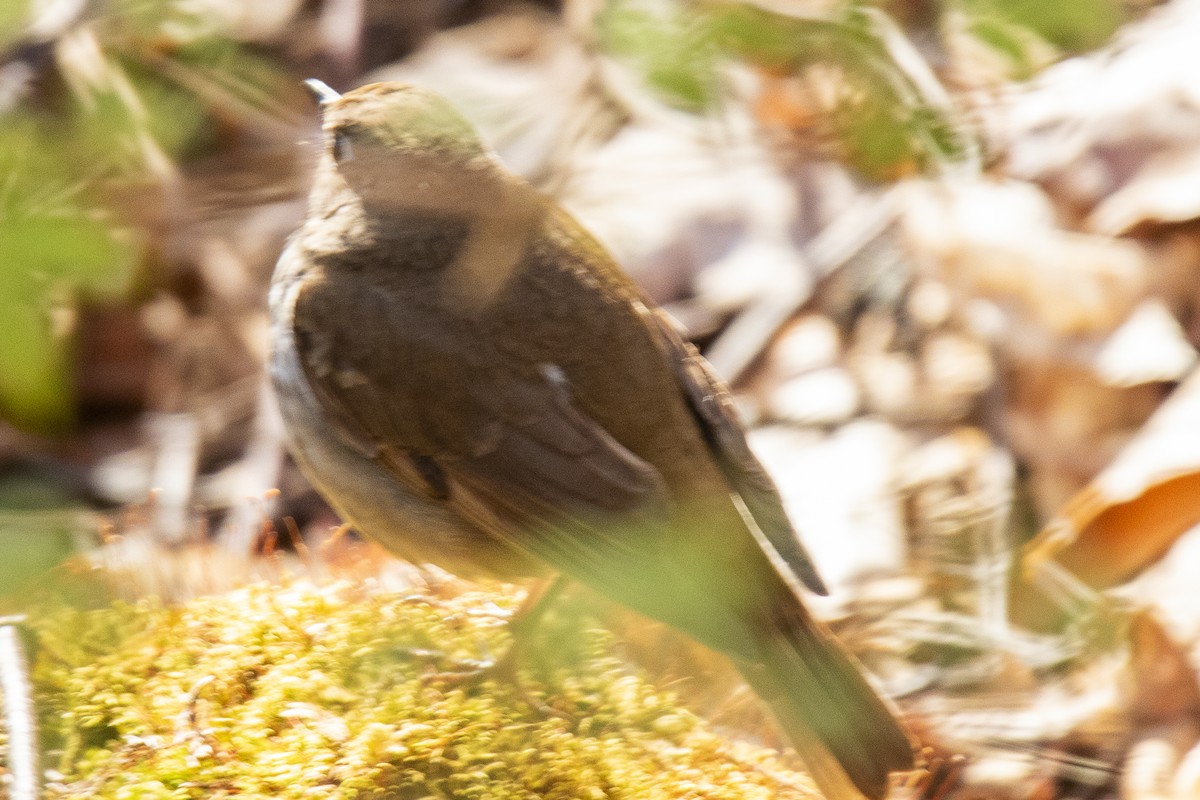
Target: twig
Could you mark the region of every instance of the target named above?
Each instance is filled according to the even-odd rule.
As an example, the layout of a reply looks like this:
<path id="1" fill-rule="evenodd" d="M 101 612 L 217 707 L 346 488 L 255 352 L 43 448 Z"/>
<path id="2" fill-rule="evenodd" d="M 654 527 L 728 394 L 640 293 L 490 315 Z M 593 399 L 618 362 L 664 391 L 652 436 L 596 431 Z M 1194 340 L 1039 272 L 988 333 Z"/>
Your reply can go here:
<path id="1" fill-rule="evenodd" d="M 811 293 L 811 283 L 801 282 L 797 292 L 779 292 L 768 295 L 753 303 L 740 314 L 710 348 L 706 356 L 718 374 L 733 384 L 759 355 L 778 331 L 808 299 Z M 814 238 L 803 254 L 812 275 L 818 280 L 828 277 L 886 231 L 893 223 L 898 212 L 897 189 L 891 189 L 880 194 L 863 195 Z"/>
<path id="2" fill-rule="evenodd" d="M 201 436 L 197 419 L 191 413 L 155 413 L 148 416 L 146 424 L 155 446 L 155 464 L 152 476 L 153 484 L 157 490 L 157 506 L 155 510 L 155 535 L 162 541 L 172 544 L 180 544 L 187 538 L 190 506 L 200 456 Z"/>
<path id="3" fill-rule="evenodd" d="M 21 639 L 20 625 L 24 619 L 20 617 L 2 617 L 0 621 L 0 697 L 2 701 L 3 717 L 8 735 L 8 766 L 11 777 L 8 796 L 13 800 L 37 800 L 41 790 L 37 728 L 28 673 L 28 665 Z"/>
<path id="4" fill-rule="evenodd" d="M 945 758 L 939 758 L 935 759 L 920 785 L 917 796 L 918 800 L 945 800 L 961 785 L 963 773 L 967 764 L 967 758 L 961 754 L 955 754 Z"/>

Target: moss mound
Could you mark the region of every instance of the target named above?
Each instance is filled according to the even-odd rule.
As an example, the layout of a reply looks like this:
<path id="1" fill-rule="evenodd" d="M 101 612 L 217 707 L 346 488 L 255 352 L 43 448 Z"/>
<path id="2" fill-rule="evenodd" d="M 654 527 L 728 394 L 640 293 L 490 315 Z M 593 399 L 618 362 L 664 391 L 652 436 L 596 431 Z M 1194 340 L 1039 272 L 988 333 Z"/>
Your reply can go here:
<path id="1" fill-rule="evenodd" d="M 56 770 L 49 798 L 464 798 L 494 800 L 525 798 L 667 800 L 671 798 L 811 798 L 810 781 L 777 762 L 773 753 L 727 741 L 611 655 L 612 637 L 585 615 L 562 610 L 545 621 L 523 665 L 521 686 L 492 678 L 465 680 L 452 674 L 506 648 L 509 596 L 479 591 L 441 598 L 372 593 L 352 586 L 296 583 L 284 587 L 260 585 L 170 608 L 147 602 L 88 611 L 58 610 L 31 621 L 41 642 L 34 675 L 48 765 Z"/>

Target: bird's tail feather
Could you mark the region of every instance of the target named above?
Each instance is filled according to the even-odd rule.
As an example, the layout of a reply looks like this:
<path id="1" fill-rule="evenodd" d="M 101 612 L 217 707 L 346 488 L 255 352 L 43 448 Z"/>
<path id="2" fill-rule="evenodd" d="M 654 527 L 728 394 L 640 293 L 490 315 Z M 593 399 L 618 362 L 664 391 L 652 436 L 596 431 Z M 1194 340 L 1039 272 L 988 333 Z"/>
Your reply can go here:
<path id="1" fill-rule="evenodd" d="M 872 800 L 880 799 L 887 793 L 889 773 L 913 769 L 913 751 L 911 742 L 890 707 L 864 677 L 855 661 L 796 600 L 779 610 L 771 627 L 761 633 L 760 664 L 745 669 L 747 680 L 769 706 L 826 795 L 836 777 L 829 776 L 830 765 L 821 750 L 827 751 L 861 793 Z"/>

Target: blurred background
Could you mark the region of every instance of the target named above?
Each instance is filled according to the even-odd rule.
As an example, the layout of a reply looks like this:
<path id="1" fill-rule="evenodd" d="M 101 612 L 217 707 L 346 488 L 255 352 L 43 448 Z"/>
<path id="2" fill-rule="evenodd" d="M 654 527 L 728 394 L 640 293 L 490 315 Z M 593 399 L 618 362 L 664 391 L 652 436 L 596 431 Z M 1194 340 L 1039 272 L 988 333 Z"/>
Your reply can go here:
<path id="1" fill-rule="evenodd" d="M 420 580 L 347 532 L 288 460 L 263 370 L 267 344 L 266 289 L 276 256 L 303 216 L 320 123 L 302 79 L 316 76 L 341 91 L 376 80 L 411 80 L 449 96 L 509 166 L 565 205 L 682 324 L 734 390 L 752 439 L 834 594 L 819 609 L 939 747 L 976 755 L 958 791 L 1018 796 L 1195 796 L 1200 783 L 1200 695 L 1194 667 L 1199 634 L 1200 378 L 1194 377 L 1200 333 L 1200 3 L 1195 0 L 928 0 L 733 2 L 714 0 L 411 0 L 2 0 L 0 29 L 0 609 L 26 611 L 49 597 L 188 599 L 279 575 L 281 558 L 307 576 Z"/>

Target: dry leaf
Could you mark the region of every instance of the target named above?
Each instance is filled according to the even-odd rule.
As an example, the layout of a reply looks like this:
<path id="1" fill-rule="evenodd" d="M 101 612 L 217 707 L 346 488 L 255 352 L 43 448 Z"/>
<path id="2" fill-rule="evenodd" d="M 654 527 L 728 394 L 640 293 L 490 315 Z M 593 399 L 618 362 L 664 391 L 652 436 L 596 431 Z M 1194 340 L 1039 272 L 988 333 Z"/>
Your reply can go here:
<path id="1" fill-rule="evenodd" d="M 1094 587 L 1104 587 L 1123 582 L 1155 561 L 1185 532 L 1200 521 L 1200 441 L 1195 432 L 1200 429 L 1200 373 L 1195 373 L 1177 390 L 1111 464 L 1056 514 L 1027 548 L 1024 561 L 1027 572 L 1051 557 Z"/>
<path id="2" fill-rule="evenodd" d="M 1197 732 L 1195 724 L 1189 720 L 1138 738 L 1130 748 L 1124 760 L 1119 787 L 1119 795 L 1122 800 L 1169 800 L 1174 797 L 1184 797 L 1195 796 L 1190 794 L 1176 794 L 1173 787 L 1174 780 L 1185 755 L 1196 742 Z"/>
<path id="3" fill-rule="evenodd" d="M 1193 0 L 1177 0 L 1159 7 L 1139 22 L 1126 26 L 1108 47 L 1093 54 L 1065 61 L 1047 70 L 1021 92 L 1012 94 L 1010 102 L 983 106 L 995 149 L 1006 152 L 1007 174 L 1042 184 L 1055 198 L 1087 216 L 1090 230 L 1116 235 L 1144 222 L 1175 222 L 1200 217 L 1200 94 L 1194 76 L 1200 69 L 1200 15 Z"/>
<path id="4" fill-rule="evenodd" d="M 1091 230 L 1116 236 L 1127 232 L 1144 222 L 1167 223 L 1188 221 L 1200 217 L 1200 141 L 1187 142 L 1186 148 L 1159 153 L 1149 157 L 1135 179 L 1101 201 L 1087 219 L 1087 227 Z M 1200 107 L 1196 111 L 1196 123 L 1200 125 Z"/>
<path id="5" fill-rule="evenodd" d="M 1111 331 L 1125 319 L 1144 290 L 1148 265 L 1143 249 L 1135 243 L 1059 229 L 1049 199 L 1033 185 L 1012 181 L 978 181 L 911 184 L 903 222 L 908 244 L 917 258 L 931 264 L 939 278 L 968 297 L 987 297 L 999 303 L 1018 320 L 1030 321 L 1056 336 L 1102 335 Z"/>
<path id="6" fill-rule="evenodd" d="M 1030 487 L 1042 520 L 1048 518 L 1109 464 L 1159 407 L 1162 395 L 1161 387 L 1152 384 L 1123 388 L 1107 385 L 1087 366 L 1070 361 L 1021 361 L 1010 366 L 1005 375 L 1007 398 L 1004 425 L 1011 449 L 1031 470 Z"/>
<path id="7" fill-rule="evenodd" d="M 770 386 L 814 370 L 834 366 L 838 363 L 842 347 L 842 336 L 838 328 L 830 318 L 822 314 L 806 313 L 798 316 L 783 326 L 768 349 L 761 371 L 753 376 L 752 381 L 762 381 Z"/>
<path id="8" fill-rule="evenodd" d="M 848 372 L 838 367 L 829 367 L 792 378 L 776 386 L 766 398 L 766 411 L 772 419 L 786 421 L 801 425 L 833 426 L 845 423 L 857 412 L 860 402 L 859 390 Z"/>
<path id="9" fill-rule="evenodd" d="M 471 121 L 511 169 L 533 180 L 541 179 L 558 166 L 554 160 L 564 157 L 564 148 L 579 144 L 574 138 L 603 137 L 614 125 L 602 103 L 587 108 L 584 86 L 591 74 L 584 54 L 557 17 L 531 5 L 514 5 L 506 12 L 436 33 L 408 58 L 376 70 L 362 78 L 361 82 L 400 80 L 424 85 L 448 97 Z"/>
<path id="10" fill-rule="evenodd" d="M 1182 798 L 1192 798 L 1200 796 L 1200 744 L 1196 744 L 1183 756 L 1174 775 L 1171 784 L 1172 796 Z"/>
<path id="11" fill-rule="evenodd" d="M 1142 302 L 1116 332 L 1102 345 L 1095 359 L 1096 371 L 1107 384 L 1119 387 L 1155 382 L 1173 382 L 1181 380 L 1197 362 L 1197 352 L 1185 336 L 1178 322 L 1161 300 L 1153 299 Z"/>
<path id="12" fill-rule="evenodd" d="M 986 346 L 977 338 L 960 333 L 946 331 L 933 334 L 923 344 L 921 356 L 922 375 L 928 386 L 928 391 L 940 396 L 943 403 L 950 404 L 954 398 L 968 398 L 979 394 L 990 386 L 994 377 L 992 358 Z"/>
<path id="13" fill-rule="evenodd" d="M 1200 685 L 1187 653 L 1168 633 L 1160 622 L 1149 612 L 1140 612 L 1131 617 L 1128 634 L 1130 643 L 1130 663 L 1125 678 L 1127 686 L 1130 719 L 1137 725 L 1169 724 L 1184 719 L 1195 722 L 1200 709 Z"/>

